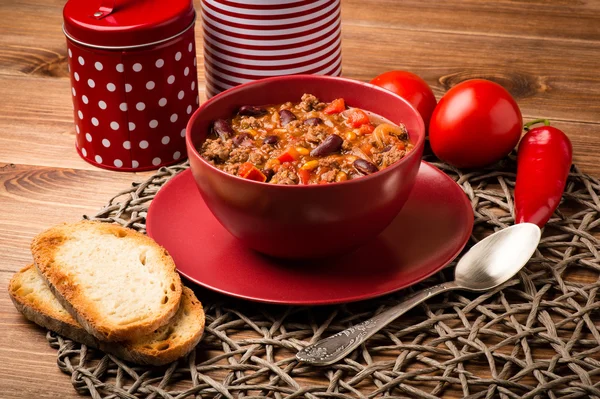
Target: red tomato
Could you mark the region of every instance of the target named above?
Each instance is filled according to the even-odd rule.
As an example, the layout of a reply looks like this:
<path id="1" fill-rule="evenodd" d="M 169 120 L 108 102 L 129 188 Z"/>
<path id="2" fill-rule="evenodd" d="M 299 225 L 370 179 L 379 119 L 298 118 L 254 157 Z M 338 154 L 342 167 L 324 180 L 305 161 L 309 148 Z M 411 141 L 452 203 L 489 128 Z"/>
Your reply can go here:
<path id="1" fill-rule="evenodd" d="M 397 94 L 406 100 L 417 109 L 424 121 L 426 129 L 428 129 L 431 116 L 436 106 L 437 102 L 435 97 L 429 85 L 419 76 L 410 72 L 397 70 L 384 73 L 374 78 L 370 83 L 380 86 Z"/>
<path id="2" fill-rule="evenodd" d="M 345 109 L 345 102 L 343 98 L 339 98 L 334 100 L 329 104 L 326 107 L 323 111 L 323 113 L 328 114 L 342 113 Z"/>
<path id="3" fill-rule="evenodd" d="M 368 116 L 365 112 L 360 109 L 356 108 L 352 109 L 349 113 L 347 119 L 348 124 L 352 127 L 357 128 L 363 125 L 370 123 L 370 120 Z"/>
<path id="4" fill-rule="evenodd" d="M 361 135 L 365 135 L 373 133 L 374 129 L 375 129 L 373 125 L 371 123 L 367 123 L 360 126 L 359 131 Z"/>
<path id="5" fill-rule="evenodd" d="M 519 107 L 508 91 L 498 84 L 487 80 L 476 79 L 463 82 L 450 89 L 442 98 L 432 114 L 429 133 L 431 148 L 438 158 L 457 167 L 464 168 L 482 167 L 494 163 L 509 154 L 514 148 L 519 140 L 522 129 L 522 117 Z"/>
<path id="6" fill-rule="evenodd" d="M 302 184 L 305 185 L 309 184 L 310 176 L 310 171 L 301 169 L 299 169 L 298 172 L 298 174 L 300 178 Z"/>

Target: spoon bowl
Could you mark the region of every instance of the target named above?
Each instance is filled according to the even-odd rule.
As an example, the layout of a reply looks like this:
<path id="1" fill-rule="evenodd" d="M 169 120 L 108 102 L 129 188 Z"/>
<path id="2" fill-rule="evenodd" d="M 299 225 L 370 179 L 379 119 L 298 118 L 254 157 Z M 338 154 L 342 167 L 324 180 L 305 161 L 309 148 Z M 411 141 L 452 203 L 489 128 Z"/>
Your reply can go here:
<path id="1" fill-rule="evenodd" d="M 460 288 L 478 292 L 489 290 L 503 283 L 512 277 L 524 266 L 534 253 L 541 238 L 541 230 L 537 225 L 530 223 L 520 223 L 494 233 L 473 246 L 459 261 L 455 270 L 455 282 Z"/>

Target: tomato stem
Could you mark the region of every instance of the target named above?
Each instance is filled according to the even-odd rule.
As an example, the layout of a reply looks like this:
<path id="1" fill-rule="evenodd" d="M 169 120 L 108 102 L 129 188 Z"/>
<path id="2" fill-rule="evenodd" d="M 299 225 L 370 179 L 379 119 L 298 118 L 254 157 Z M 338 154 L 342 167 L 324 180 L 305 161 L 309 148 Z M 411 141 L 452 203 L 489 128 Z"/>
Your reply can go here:
<path id="1" fill-rule="evenodd" d="M 548 119 L 544 119 L 542 118 L 540 119 L 536 119 L 525 124 L 524 125 L 524 129 L 525 131 L 529 131 L 531 126 L 538 123 L 544 123 L 545 126 L 550 126 L 550 122 Z"/>

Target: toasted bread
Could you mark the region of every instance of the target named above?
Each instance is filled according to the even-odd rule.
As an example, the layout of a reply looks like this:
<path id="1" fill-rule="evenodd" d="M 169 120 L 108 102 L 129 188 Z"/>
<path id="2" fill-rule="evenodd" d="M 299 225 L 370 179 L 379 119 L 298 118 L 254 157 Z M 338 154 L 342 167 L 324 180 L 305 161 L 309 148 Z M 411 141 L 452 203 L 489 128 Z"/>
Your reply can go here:
<path id="1" fill-rule="evenodd" d="M 25 317 L 39 325 L 55 332 L 65 337 L 115 355 L 125 360 L 140 364 L 157 365 L 167 364 L 187 354 L 194 349 L 202 337 L 205 320 L 202 305 L 196 298 L 192 290 L 184 287 L 180 308 L 171 322 L 148 335 L 134 340 L 114 343 L 104 342 L 98 340 L 86 332 L 69 313 L 65 310 L 54 296 L 39 273 L 33 265 L 29 265 L 13 276 L 9 284 L 9 292 L 14 305 Z"/>
<path id="2" fill-rule="evenodd" d="M 113 224 L 88 221 L 56 226 L 36 236 L 33 241 L 31 247 L 35 265 L 53 293 L 61 304 L 89 334 L 103 341 L 124 341 L 147 335 L 168 323 L 176 313 L 181 299 L 182 285 L 174 263 L 168 252 L 150 238 L 138 232 Z"/>

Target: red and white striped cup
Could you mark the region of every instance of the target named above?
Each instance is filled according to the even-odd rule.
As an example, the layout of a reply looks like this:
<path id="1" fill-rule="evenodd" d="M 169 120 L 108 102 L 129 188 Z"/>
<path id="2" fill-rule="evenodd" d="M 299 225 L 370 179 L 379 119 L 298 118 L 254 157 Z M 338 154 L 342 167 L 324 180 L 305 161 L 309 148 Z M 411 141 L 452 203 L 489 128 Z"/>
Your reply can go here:
<path id="1" fill-rule="evenodd" d="M 338 76 L 341 74 L 341 37 L 340 0 L 202 0 L 201 4 L 204 35 L 204 59 L 206 82 L 206 96 L 210 97 L 236 85 L 268 77 L 295 74 L 312 74 Z"/>

